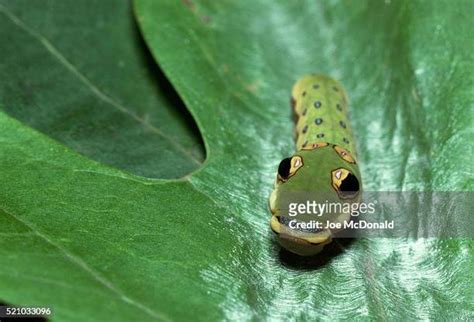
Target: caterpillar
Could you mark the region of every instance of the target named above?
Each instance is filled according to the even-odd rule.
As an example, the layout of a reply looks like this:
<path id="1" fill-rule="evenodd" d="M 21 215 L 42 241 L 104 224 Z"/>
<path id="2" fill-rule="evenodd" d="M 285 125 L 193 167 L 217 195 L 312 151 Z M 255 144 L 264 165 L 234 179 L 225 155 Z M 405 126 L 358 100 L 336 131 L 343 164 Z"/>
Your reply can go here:
<path id="1" fill-rule="evenodd" d="M 357 206 L 361 201 L 362 181 L 356 158 L 355 144 L 348 116 L 348 99 L 344 88 L 332 78 L 322 75 L 310 75 L 301 78 L 294 84 L 291 94 L 291 104 L 295 120 L 296 153 L 292 156 L 284 159 L 279 164 L 274 187 L 269 199 L 269 207 L 272 214 L 270 226 L 282 247 L 298 255 L 307 256 L 318 254 L 342 229 L 343 223 L 351 219 L 351 214 L 340 210 L 330 214 L 311 214 L 304 205 L 305 201 L 320 204 L 344 203 Z M 301 207 L 301 203 L 306 212 L 298 217 L 294 214 L 295 206 Z M 308 224 L 314 219 L 324 225 L 320 227 L 312 227 Z"/>

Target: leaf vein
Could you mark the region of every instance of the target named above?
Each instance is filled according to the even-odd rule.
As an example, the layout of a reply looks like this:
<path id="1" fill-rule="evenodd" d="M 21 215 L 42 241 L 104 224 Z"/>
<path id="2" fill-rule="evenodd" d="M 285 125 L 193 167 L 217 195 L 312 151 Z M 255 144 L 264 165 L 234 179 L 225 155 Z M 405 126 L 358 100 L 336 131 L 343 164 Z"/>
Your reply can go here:
<path id="1" fill-rule="evenodd" d="M 59 252 L 63 254 L 65 258 L 89 274 L 94 279 L 113 293 L 118 296 L 120 300 L 128 303 L 145 312 L 149 315 L 158 320 L 171 320 L 163 315 L 140 303 L 126 295 L 123 291 L 116 286 L 89 266 L 86 262 L 69 252 L 67 249 L 56 243 L 38 230 L 35 227 L 19 217 L 9 212 L 4 209 L 0 208 L 0 210 L 31 230 L 33 232 L 46 243 L 56 248 Z"/>
<path id="2" fill-rule="evenodd" d="M 40 42 L 48 52 L 64 66 L 68 70 L 82 82 L 97 97 L 101 100 L 109 104 L 121 112 L 129 116 L 133 119 L 159 136 L 163 137 L 166 140 L 179 151 L 185 155 L 189 160 L 198 165 L 202 163 L 187 150 L 180 143 L 170 136 L 166 135 L 163 131 L 148 122 L 143 118 L 137 115 L 105 93 L 95 85 L 83 74 L 45 37 L 28 26 L 17 16 L 10 11 L 4 6 L 0 4 L 0 11 L 4 13 L 12 22 L 25 32 Z"/>

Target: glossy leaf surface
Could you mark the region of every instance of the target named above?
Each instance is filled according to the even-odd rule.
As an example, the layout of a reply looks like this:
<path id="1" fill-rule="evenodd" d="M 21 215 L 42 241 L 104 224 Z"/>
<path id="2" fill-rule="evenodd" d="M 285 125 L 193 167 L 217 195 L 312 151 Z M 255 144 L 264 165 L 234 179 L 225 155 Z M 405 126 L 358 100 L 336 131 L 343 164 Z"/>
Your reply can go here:
<path id="1" fill-rule="evenodd" d="M 207 161 L 199 171 L 179 181 L 149 180 L 92 161 L 5 115 L 0 116 L 1 163 L 5 170 L 0 184 L 1 216 L 0 298 L 15 304 L 39 303 L 55 307 L 57 320 L 113 319 L 118 320 L 213 320 L 363 318 L 379 320 L 451 317 L 472 318 L 472 294 L 468 286 L 472 281 L 472 240 L 436 240 L 364 239 L 333 246 L 325 254 L 315 259 L 302 260 L 279 251 L 268 227 L 267 199 L 279 161 L 294 151 L 289 103 L 290 86 L 302 73 L 323 72 L 341 80 L 349 93 L 353 123 L 365 187 L 369 190 L 473 190 L 469 171 L 458 171 L 458 166 L 470 167 L 470 154 L 465 152 L 471 141 L 469 109 L 472 104 L 472 44 L 469 40 L 469 2 L 409 2 L 341 1 L 319 2 L 229 1 L 209 2 L 136 0 L 135 13 L 153 55 L 195 119 L 206 143 Z"/>

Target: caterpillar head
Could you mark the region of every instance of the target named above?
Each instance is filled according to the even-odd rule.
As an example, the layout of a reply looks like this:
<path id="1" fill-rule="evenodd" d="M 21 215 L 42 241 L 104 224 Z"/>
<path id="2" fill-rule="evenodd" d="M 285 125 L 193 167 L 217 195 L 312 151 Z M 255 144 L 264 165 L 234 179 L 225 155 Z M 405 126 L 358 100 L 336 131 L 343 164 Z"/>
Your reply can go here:
<path id="1" fill-rule="evenodd" d="M 343 224 L 350 219 L 350 212 L 343 205 L 350 205 L 352 210 L 356 208 L 361 199 L 361 181 L 359 169 L 353 156 L 346 150 L 338 146 L 325 143 L 320 143 L 299 151 L 294 155 L 281 161 L 279 166 L 274 190 L 271 194 L 269 203 L 272 214 L 271 225 L 272 230 L 276 233 L 279 243 L 285 248 L 300 255 L 312 255 L 320 252 L 325 245 L 331 242 L 332 236 L 338 230 L 326 228 L 327 222 Z M 320 221 L 320 227 L 313 227 Z"/>

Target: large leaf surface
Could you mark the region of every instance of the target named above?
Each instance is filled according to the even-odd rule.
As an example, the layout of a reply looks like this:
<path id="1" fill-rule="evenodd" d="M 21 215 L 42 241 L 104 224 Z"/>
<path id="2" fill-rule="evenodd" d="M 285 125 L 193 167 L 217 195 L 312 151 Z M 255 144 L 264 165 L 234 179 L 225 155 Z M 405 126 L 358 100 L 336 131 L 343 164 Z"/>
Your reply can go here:
<path id="1" fill-rule="evenodd" d="M 151 0 L 136 0 L 136 14 L 148 45 L 199 124 L 209 148 L 209 165 L 190 180 L 245 223 L 238 233 L 251 247 L 250 253 L 245 247 L 234 256 L 235 269 L 215 267 L 215 285 L 233 285 L 220 305 L 227 317 L 297 317 L 308 319 L 327 316 L 344 317 L 367 316 L 373 319 L 431 317 L 472 315 L 471 294 L 466 288 L 472 268 L 471 242 L 464 240 L 361 240 L 351 245 L 344 254 L 333 257 L 329 265 L 317 269 L 315 263 L 297 262 L 273 251 L 267 225 L 266 200 L 278 161 L 293 151 L 293 131 L 288 104 L 290 87 L 300 75 L 317 72 L 333 75 L 347 87 L 351 101 L 351 110 L 366 189 L 375 191 L 400 190 L 472 190 L 472 168 L 468 141 L 473 138 L 470 115 L 472 106 L 473 43 L 468 35 L 471 24 L 466 14 L 472 6 L 469 2 L 385 2 L 375 1 L 289 2 L 259 1 L 158 3 Z M 295 268 L 285 268 L 285 263 L 309 270 L 303 272 Z M 459 170 L 459 165 L 465 165 L 466 171 Z"/>
<path id="2" fill-rule="evenodd" d="M 471 190 L 469 154 L 465 152 L 472 137 L 469 118 L 472 78 L 472 45 L 468 37 L 468 3 L 416 2 L 300 2 L 248 1 L 195 3 L 191 2 L 137 0 L 136 13 L 149 47 L 197 121 L 209 151 L 204 168 L 180 181 L 160 181 L 141 178 L 87 159 L 2 113 L 0 117 L 0 161 L 2 165 L 0 232 L 0 297 L 11 303 L 52 305 L 58 320 L 112 319 L 117 320 L 188 320 L 295 318 L 299 319 L 367 317 L 373 319 L 463 317 L 473 315 L 469 285 L 472 278 L 471 240 L 359 240 L 347 245 L 344 251 L 334 245 L 327 254 L 312 260 L 299 260 L 279 251 L 272 241 L 268 225 L 267 197 L 279 159 L 293 151 L 292 132 L 288 102 L 290 85 L 301 75 L 313 71 L 328 73 L 341 80 L 349 92 L 365 186 L 370 190 Z M 457 171 L 463 164 L 467 171 Z"/>
<path id="3" fill-rule="evenodd" d="M 32 1 L 0 1 L 0 32 L 2 59 L 0 63 L 0 108 L 9 114 L 92 159 L 147 177 L 174 178 L 183 176 L 199 167 L 203 160 L 203 147 L 184 108 L 147 51 L 135 23 L 129 1 Z"/>

